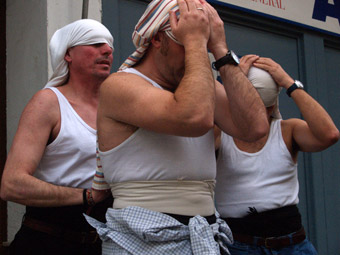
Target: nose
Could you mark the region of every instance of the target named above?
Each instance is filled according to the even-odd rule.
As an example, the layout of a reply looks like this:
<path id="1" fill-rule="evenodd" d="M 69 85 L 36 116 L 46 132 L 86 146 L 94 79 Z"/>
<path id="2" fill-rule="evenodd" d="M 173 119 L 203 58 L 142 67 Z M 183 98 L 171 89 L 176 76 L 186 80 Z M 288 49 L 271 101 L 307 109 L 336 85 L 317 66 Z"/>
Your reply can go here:
<path id="1" fill-rule="evenodd" d="M 111 55 L 113 52 L 113 50 L 108 44 L 104 43 L 101 47 L 101 53 L 104 55 Z"/>

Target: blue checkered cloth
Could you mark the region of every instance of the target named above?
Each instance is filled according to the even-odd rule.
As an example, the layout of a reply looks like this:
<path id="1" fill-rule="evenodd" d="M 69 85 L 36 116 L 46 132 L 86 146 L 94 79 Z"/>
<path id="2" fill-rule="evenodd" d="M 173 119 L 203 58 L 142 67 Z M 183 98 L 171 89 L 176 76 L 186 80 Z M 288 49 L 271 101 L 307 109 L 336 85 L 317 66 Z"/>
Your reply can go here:
<path id="1" fill-rule="evenodd" d="M 220 254 L 220 248 L 226 254 L 230 254 L 227 248 L 227 244 L 231 244 L 233 241 L 232 233 L 226 222 L 222 220 L 216 211 L 216 223 L 210 225 L 205 218 L 199 215 L 191 218 L 188 225 L 184 225 L 172 217 L 165 214 L 138 207 L 133 206 L 122 209 L 115 209 L 109 208 L 106 214 L 107 224 L 98 221 L 86 215 L 85 216 L 90 225 L 97 229 L 98 234 L 103 242 L 102 247 L 102 255 L 112 254 L 129 255 L 165 255 L 163 254 L 172 255 L 209 255 Z"/>

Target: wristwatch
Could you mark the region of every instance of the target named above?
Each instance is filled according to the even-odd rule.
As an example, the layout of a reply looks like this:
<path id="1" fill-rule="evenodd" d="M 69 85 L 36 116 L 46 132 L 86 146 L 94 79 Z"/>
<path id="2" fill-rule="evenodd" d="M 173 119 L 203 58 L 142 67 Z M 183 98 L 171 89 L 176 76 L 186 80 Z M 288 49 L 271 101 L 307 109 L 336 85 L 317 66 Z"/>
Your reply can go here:
<path id="1" fill-rule="evenodd" d="M 212 64 L 213 69 L 217 70 L 217 72 L 220 68 L 221 67 L 227 64 L 231 64 L 236 66 L 239 65 L 239 61 L 240 63 L 238 56 L 231 50 L 229 50 L 226 55 L 214 62 Z"/>
<path id="2" fill-rule="evenodd" d="M 288 88 L 286 92 L 289 97 L 291 97 L 291 94 L 294 90 L 299 89 L 303 89 L 304 87 L 304 86 L 300 81 L 296 80 L 295 81 L 289 88 Z"/>

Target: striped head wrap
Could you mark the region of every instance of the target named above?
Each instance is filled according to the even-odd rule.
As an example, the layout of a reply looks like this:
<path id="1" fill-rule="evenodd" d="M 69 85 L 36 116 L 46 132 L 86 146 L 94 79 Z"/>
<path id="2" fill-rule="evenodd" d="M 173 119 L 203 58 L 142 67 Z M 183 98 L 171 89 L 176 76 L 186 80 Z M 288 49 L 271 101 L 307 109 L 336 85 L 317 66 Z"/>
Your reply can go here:
<path id="1" fill-rule="evenodd" d="M 132 35 L 133 44 L 135 45 L 136 51 L 128 57 L 118 70 L 122 70 L 131 67 L 139 61 L 144 55 L 149 46 L 152 39 L 159 31 L 164 31 L 171 39 L 180 44 L 176 39 L 172 33 L 170 24 L 169 15 L 170 10 L 174 11 L 179 19 L 179 9 L 177 4 L 177 0 L 152 0 L 147 7 L 144 13 L 138 22 Z"/>

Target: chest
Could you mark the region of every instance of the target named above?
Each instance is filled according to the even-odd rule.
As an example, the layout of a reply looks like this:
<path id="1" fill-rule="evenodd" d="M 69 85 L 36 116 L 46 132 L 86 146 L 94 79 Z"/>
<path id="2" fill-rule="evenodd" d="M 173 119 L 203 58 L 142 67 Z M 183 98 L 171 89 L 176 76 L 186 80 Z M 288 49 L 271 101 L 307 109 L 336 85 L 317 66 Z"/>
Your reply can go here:
<path id="1" fill-rule="evenodd" d="M 70 103 L 74 110 L 84 122 L 92 128 L 95 129 L 97 129 L 96 121 L 97 117 L 97 107 L 93 105 L 89 105 L 83 104 L 82 105 L 75 103 L 70 102 Z"/>
<path id="2" fill-rule="evenodd" d="M 242 151 L 250 153 L 255 153 L 261 150 L 265 145 L 268 139 L 268 135 L 266 135 L 266 136 L 254 142 L 249 143 L 238 139 L 234 138 L 234 142 L 238 149 L 239 149 Z"/>

